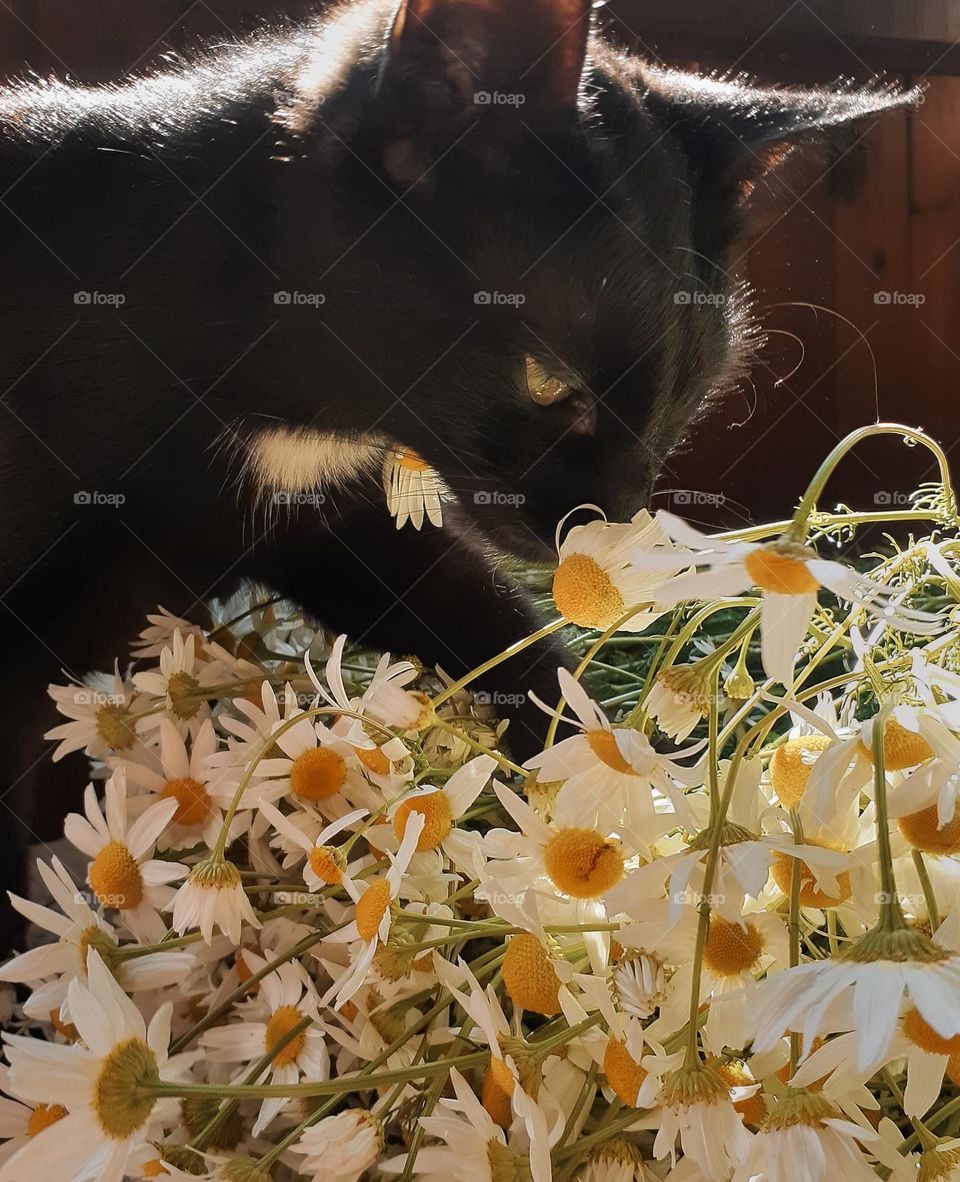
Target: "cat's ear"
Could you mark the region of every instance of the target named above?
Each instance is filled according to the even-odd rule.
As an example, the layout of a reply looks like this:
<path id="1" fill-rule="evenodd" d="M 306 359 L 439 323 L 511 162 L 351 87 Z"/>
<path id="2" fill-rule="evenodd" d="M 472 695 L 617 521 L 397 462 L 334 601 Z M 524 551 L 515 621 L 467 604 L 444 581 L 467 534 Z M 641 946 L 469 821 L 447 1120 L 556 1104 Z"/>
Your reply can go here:
<path id="1" fill-rule="evenodd" d="M 699 178 L 741 200 L 748 198 L 757 180 L 784 161 L 794 147 L 819 143 L 835 147 L 852 146 L 871 119 L 885 111 L 916 104 L 920 92 L 891 86 L 855 87 L 851 85 L 817 89 L 761 88 L 742 81 L 719 80 L 648 68 L 645 72 L 649 101 L 683 143 Z"/>
<path id="2" fill-rule="evenodd" d="M 560 123 L 575 118 L 590 29 L 591 0 L 402 0 L 392 25 L 379 84 L 380 109 L 385 121 L 425 147 L 437 147 L 437 134 L 472 120 L 496 125 L 507 135 L 511 116 L 513 125 Z"/>

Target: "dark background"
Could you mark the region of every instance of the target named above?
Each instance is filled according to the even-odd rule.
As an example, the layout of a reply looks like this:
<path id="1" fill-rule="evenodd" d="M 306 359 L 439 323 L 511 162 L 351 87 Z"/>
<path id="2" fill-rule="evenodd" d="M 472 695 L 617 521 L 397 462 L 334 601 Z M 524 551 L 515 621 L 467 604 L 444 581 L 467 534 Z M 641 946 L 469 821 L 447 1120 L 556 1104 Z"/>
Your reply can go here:
<path id="1" fill-rule="evenodd" d="M 864 80 L 876 73 L 927 87 L 917 111 L 888 115 L 847 155 L 801 169 L 793 167 L 771 181 L 746 263 L 770 337 L 747 386 L 699 425 L 688 453 L 672 460 L 661 487 L 708 493 L 705 503 L 684 508 L 687 517 L 730 525 L 784 514 L 798 497 L 814 467 L 841 434 L 880 415 L 923 427 L 938 437 L 956 462 L 960 457 L 960 74 L 960 3 L 942 0 L 612 0 L 598 11 L 601 25 L 624 44 L 670 65 L 753 74 L 765 82 L 829 82 L 842 75 Z M 0 74 L 21 75 L 25 68 L 94 83 L 157 63 L 164 51 L 205 40 L 224 41 L 278 14 L 297 15 L 317 7 L 289 0 L 0 0 Z M 845 463 L 827 497 L 873 509 L 877 492 L 893 495 L 935 475 L 923 455 L 888 441 L 867 447 Z M 912 304 L 876 303 L 879 291 L 913 296 Z M 659 504 L 677 503 L 666 490 Z"/>

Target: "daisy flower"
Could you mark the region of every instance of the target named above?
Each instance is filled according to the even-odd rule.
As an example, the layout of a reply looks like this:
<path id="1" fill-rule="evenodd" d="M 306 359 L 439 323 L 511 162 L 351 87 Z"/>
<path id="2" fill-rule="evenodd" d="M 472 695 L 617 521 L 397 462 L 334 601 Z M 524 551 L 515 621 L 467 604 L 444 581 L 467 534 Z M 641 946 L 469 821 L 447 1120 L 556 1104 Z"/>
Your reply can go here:
<path id="1" fill-rule="evenodd" d="M 880 1136 L 874 1130 L 846 1120 L 838 1109 L 821 1095 L 807 1092 L 790 1092 L 764 1122 L 731 1182 L 833 1182 L 841 1178 L 856 1182 L 876 1182 L 875 1159 L 864 1156 L 860 1143 L 880 1147 Z"/>
<path id="2" fill-rule="evenodd" d="M 225 672 L 219 662 L 202 662 L 196 653 L 197 636 L 192 633 L 186 636 L 179 630 L 174 630 L 171 647 L 164 647 L 160 654 L 158 668 L 135 673 L 133 679 L 135 689 L 163 703 L 165 711 L 146 714 L 138 720 L 138 731 L 148 732 L 157 728 L 164 717 L 169 718 L 179 730 L 194 734 L 209 716 L 208 694 L 205 688 L 214 686 L 224 678 Z"/>
<path id="3" fill-rule="evenodd" d="M 303 1156 L 301 1171 L 321 1176 L 328 1182 L 357 1182 L 366 1169 L 376 1162 L 384 1146 L 384 1135 L 381 1125 L 373 1115 L 359 1108 L 351 1108 L 335 1115 L 326 1117 L 304 1131 L 299 1140 L 290 1146 L 290 1152 Z"/>
<path id="4" fill-rule="evenodd" d="M 213 941 L 213 931 L 216 926 L 237 947 L 240 943 L 242 926 L 245 922 L 258 929 L 261 925 L 244 890 L 240 871 L 230 862 L 222 859 L 210 858 L 191 868 L 186 881 L 181 885 L 173 901 L 172 927 L 180 934 L 197 927 L 208 946 Z"/>
<path id="5" fill-rule="evenodd" d="M 390 448 L 385 453 L 383 471 L 383 485 L 386 495 L 389 514 L 396 520 L 396 529 L 400 529 L 409 521 L 419 532 L 426 518 L 434 527 L 442 527 L 442 503 L 446 496 L 446 488 L 439 474 L 413 450 L 408 448 Z"/>
<path id="6" fill-rule="evenodd" d="M 669 667 L 658 672 L 644 703 L 645 710 L 656 722 L 662 732 L 678 742 L 684 742 L 696 727 L 709 713 L 714 691 L 702 674 L 692 665 L 678 665 Z"/>
<path id="7" fill-rule="evenodd" d="M 147 627 L 141 631 L 138 638 L 131 646 L 131 651 L 135 659 L 141 660 L 160 656 L 164 650 L 171 647 L 177 634 L 182 637 L 193 636 L 202 643 L 204 630 L 197 624 L 174 615 L 161 605 L 156 613 L 146 615 Z"/>
<path id="8" fill-rule="evenodd" d="M 476 801 L 497 765 L 496 760 L 486 755 L 479 755 L 469 760 L 448 779 L 442 788 L 424 784 L 412 790 L 391 806 L 388 815 L 392 828 L 384 832 L 385 826 L 374 827 L 369 832 L 370 841 L 378 849 L 395 848 L 394 844 L 402 840 L 408 818 L 413 812 L 425 818 L 417 849 L 418 853 L 441 850 L 459 870 L 472 874 L 475 849 L 482 841 L 479 836 L 456 826 Z"/>
<path id="9" fill-rule="evenodd" d="M 355 919 L 327 938 L 330 943 L 350 943 L 354 945 L 351 965 L 335 982 L 323 999 L 324 1006 L 335 993 L 338 1007 L 342 1007 L 364 983 L 379 945 L 386 940 L 390 929 L 392 904 L 398 897 L 411 860 L 416 850 L 426 820 L 420 813 L 412 813 L 407 820 L 402 842 L 396 854 L 386 853 L 391 865 L 385 876 L 368 880 L 362 892 L 349 878 L 343 884 L 355 903 Z"/>
<path id="10" fill-rule="evenodd" d="M 146 808 L 136 820 L 130 823 L 125 773 L 121 768 L 106 781 L 104 807 L 101 811 L 93 785 L 88 785 L 84 798 L 84 816 L 72 812 L 65 820 L 64 832 L 70 843 L 91 859 L 87 872 L 87 880 L 102 906 L 118 910 L 123 925 L 141 942 L 150 943 L 160 941 L 168 927 L 160 916 L 174 898 L 174 892 L 168 884 L 185 877 L 188 868 L 177 863 L 152 859 L 157 840 L 179 807 L 176 799 L 159 800 Z"/>
<path id="11" fill-rule="evenodd" d="M 303 869 L 304 881 L 311 891 L 320 891 L 326 886 L 341 885 L 347 876 L 346 859 L 341 849 L 329 844 L 332 838 L 350 828 L 368 814 L 366 809 L 353 810 L 320 830 L 312 841 L 294 821 L 300 814 L 286 816 L 272 805 L 265 802 L 261 806 L 262 815 L 288 843 L 307 856 Z"/>
<path id="12" fill-rule="evenodd" d="M 790 686 L 796 656 L 816 607 L 818 591 L 823 587 L 876 616 L 888 625 L 909 632 L 932 634 L 942 626 L 937 616 L 903 607 L 898 601 L 902 594 L 862 575 L 843 563 L 822 558 L 810 547 L 784 539 L 766 543 L 728 542 L 704 534 L 663 510 L 656 519 L 669 538 L 694 551 L 677 559 L 676 570 L 691 562 L 701 570 L 677 576 L 657 588 L 657 603 L 668 606 L 692 599 L 704 600 L 740 594 L 756 586 L 762 590 L 761 625 L 761 653 L 765 672 L 770 678 Z M 651 564 L 652 559 L 637 558 L 638 565 Z M 661 559 L 658 570 L 666 569 Z"/>
<path id="13" fill-rule="evenodd" d="M 91 677 L 86 684 L 62 686 L 51 684 L 47 690 L 58 711 L 70 720 L 47 731 L 43 737 L 59 742 L 52 756 L 54 763 L 73 751 L 82 750 L 92 760 L 105 762 L 111 754 L 127 752 L 141 741 L 137 735 L 135 711 L 147 701 L 144 696 L 135 693 L 132 683 L 120 677 L 119 664 L 115 661 L 113 677 Z"/>
<path id="14" fill-rule="evenodd" d="M 585 628 L 608 629 L 635 605 L 650 604 L 649 609 L 637 613 L 624 623 L 621 631 L 641 632 L 663 612 L 654 608 L 654 599 L 659 604 L 658 587 L 665 577 L 659 573 L 653 576 L 644 565 L 645 558 L 670 552 L 669 574 L 685 566 L 682 554 L 675 550 L 661 527 L 646 510 L 641 510 L 627 524 L 610 524 L 603 518 L 572 528 L 560 544 L 560 535 L 565 519 L 557 526 L 558 565 L 553 578 L 553 598 L 559 612 L 571 622 Z"/>
<path id="15" fill-rule="evenodd" d="M 572 674 L 562 668 L 557 671 L 561 693 L 576 716 L 576 720 L 563 719 L 580 731 L 528 760 L 524 766 L 536 771 L 539 782 L 563 782 L 555 802 L 575 822 L 613 831 L 626 820 L 640 824 L 653 820 L 658 798 L 670 801 L 678 815 L 690 820 L 680 786 L 702 783 L 702 768 L 683 768 L 673 760 L 692 754 L 693 750 L 676 752 L 672 760 L 656 752 L 645 735 L 631 727 L 614 727 Z"/>
<path id="16" fill-rule="evenodd" d="M 218 740 L 211 721 L 204 721 L 191 743 L 189 754 L 184 737 L 167 718 L 160 723 L 159 767 L 132 760 L 119 761 L 117 765 L 126 771 L 128 782 L 155 794 L 162 799 L 174 799 L 177 806 L 160 842 L 164 849 L 181 849 L 202 842 L 209 848 L 213 847 L 219 836 L 225 809 L 229 806 L 233 794 L 228 787 L 215 779 L 208 765 L 210 757 L 217 750 Z M 234 817 L 230 840 L 245 827 L 245 819 Z"/>
<path id="17" fill-rule="evenodd" d="M 929 852 L 952 853 L 960 849 L 957 832 L 960 828 L 960 822 L 955 822 L 957 802 L 960 791 L 960 739 L 937 719 L 922 711 L 917 712 L 917 731 L 919 738 L 927 744 L 933 757 L 907 775 L 889 798 L 889 814 L 892 819 L 912 818 L 900 828 L 920 833 L 925 827 L 929 832 L 927 842 L 911 841 L 914 845 Z"/>
<path id="18" fill-rule="evenodd" d="M 809 1049 L 815 1036 L 823 1030 L 829 1009 L 848 1005 L 857 1034 L 857 1061 L 860 1068 L 886 1060 L 903 1002 L 907 1000 L 938 1037 L 949 1040 L 960 1033 L 960 957 L 915 931 L 904 929 L 890 933 L 874 930 L 849 947 L 842 956 L 810 962 L 786 970 L 760 983 L 749 1022 L 756 1053 L 768 1051 L 788 1029 L 803 1033 L 805 1047 Z"/>
<path id="19" fill-rule="evenodd" d="M 9 1069 L 4 1063 L 0 1066 L 0 1109 L 0 1165 L 30 1143 L 31 1139 L 67 1115 L 67 1109 L 59 1104 L 31 1104 L 8 1098 L 11 1094 Z"/>
<path id="20" fill-rule="evenodd" d="M 281 1086 L 293 1085 L 301 1080 L 320 1081 L 329 1078 L 330 1060 L 323 1030 L 316 1024 L 318 999 L 300 962 L 287 962 L 261 978 L 255 1004 L 261 1015 L 260 1019 L 232 1023 L 206 1031 L 199 1040 L 211 1062 L 251 1064 L 269 1052 L 305 1018 L 311 1019 L 311 1025 L 294 1036 L 273 1058 L 262 1080 Z M 252 1131 L 256 1138 L 291 1101 L 281 1096 L 264 1099 Z M 243 958 L 252 974 L 262 970 L 268 962 L 248 950 Z"/>
<path id="21" fill-rule="evenodd" d="M 27 1177 L 41 1177 L 47 1182 L 69 1182 L 73 1179 L 95 1177 L 101 1182 L 120 1182 L 150 1120 L 156 1104 L 148 1086 L 161 1081 L 175 1079 L 185 1066 L 184 1060 L 167 1060 L 172 1005 L 166 1004 L 158 1010 L 147 1029 L 141 1014 L 114 979 L 94 949 L 88 957 L 89 985 L 73 980 L 69 992 L 69 1007 L 82 1041 L 75 1045 L 46 1044 L 25 1036 L 5 1035 L 12 1093 L 34 1104 L 65 1109 L 65 1114 L 16 1152 L 0 1170 L 0 1182 L 18 1182 Z"/>
<path id="22" fill-rule="evenodd" d="M 441 1098 L 433 1116 L 420 1118 L 420 1123 L 427 1134 L 443 1144 L 422 1146 L 418 1152 L 416 1174 L 424 1182 L 501 1182 L 505 1178 L 522 1178 L 531 1164 L 526 1152 L 509 1147 L 503 1131 L 488 1114 L 459 1071 L 452 1067 L 449 1078 L 454 1090 L 454 1098 Z M 402 1173 L 406 1160 L 406 1153 L 380 1163 L 380 1169 L 387 1174 Z"/>
<path id="23" fill-rule="evenodd" d="M 10 894 L 12 905 L 31 922 L 57 938 L 51 942 L 45 942 L 0 965 L 0 980 L 38 985 L 24 1006 L 24 1012 L 34 1018 L 51 1021 L 58 1030 L 71 1019 L 65 1005 L 70 982 L 76 977 L 85 982 L 87 955 L 92 947 L 108 953 L 119 944 L 114 928 L 89 906 L 65 867 L 55 856 L 49 866 L 38 859 L 38 871 L 59 911 Z M 118 960 L 113 970 L 118 981 L 126 993 L 165 988 L 181 980 L 193 967 L 195 958 L 190 951 L 171 950 Z"/>
<path id="24" fill-rule="evenodd" d="M 696 1067 L 680 1067 L 667 1079 L 661 1091 L 661 1119 L 654 1144 L 654 1155 L 660 1159 L 670 1155 L 674 1165 L 676 1161 L 676 1143 L 678 1136 L 685 1155 L 693 1159 L 708 1182 L 725 1182 L 731 1173 L 746 1157 L 752 1140 L 732 1102 L 730 1087 L 711 1066 L 702 1064 Z"/>

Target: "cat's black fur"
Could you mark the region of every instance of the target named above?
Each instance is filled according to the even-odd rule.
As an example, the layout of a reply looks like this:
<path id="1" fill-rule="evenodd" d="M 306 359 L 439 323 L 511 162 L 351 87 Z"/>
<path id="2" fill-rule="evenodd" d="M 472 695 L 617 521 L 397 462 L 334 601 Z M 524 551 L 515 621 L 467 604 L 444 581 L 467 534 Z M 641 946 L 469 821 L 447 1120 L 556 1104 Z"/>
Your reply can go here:
<path id="1" fill-rule="evenodd" d="M 744 229 L 750 188 L 785 148 L 906 100 L 888 90 L 779 92 L 664 73 L 587 36 L 588 0 L 412 0 L 347 4 L 309 26 L 266 34 L 113 87 L 86 89 L 56 81 L 18 83 L 0 92 L 0 176 L 3 282 L 0 298 L 0 596 L 4 663 L 0 778 L 4 885 L 23 891 L 23 841 L 55 833 L 60 819 L 41 740 L 46 682 L 110 665 L 156 602 L 183 613 L 249 575 L 290 596 L 335 629 L 463 672 L 536 626 L 518 591 L 497 574 L 496 549 L 546 557 L 558 518 L 587 501 L 622 519 L 645 503 L 660 466 L 704 401 L 735 378 L 752 331 L 724 261 Z M 325 492 L 323 508 L 265 513 L 242 471 L 246 443 L 258 430 L 280 424 L 396 441 L 424 455 L 459 497 L 443 530 L 395 531 L 374 471 Z M 504 666 L 486 688 L 553 688 L 557 651 L 546 647 Z M 570 400 L 549 408 L 534 405 L 523 385 L 528 354 L 577 388 Z M 324 296 L 321 306 L 276 303 L 278 291 Z M 121 506 L 75 503 L 79 492 L 124 496 Z M 520 747 L 532 742 L 522 715 L 515 732 Z M 122 307 L 94 302 L 121 293 Z"/>

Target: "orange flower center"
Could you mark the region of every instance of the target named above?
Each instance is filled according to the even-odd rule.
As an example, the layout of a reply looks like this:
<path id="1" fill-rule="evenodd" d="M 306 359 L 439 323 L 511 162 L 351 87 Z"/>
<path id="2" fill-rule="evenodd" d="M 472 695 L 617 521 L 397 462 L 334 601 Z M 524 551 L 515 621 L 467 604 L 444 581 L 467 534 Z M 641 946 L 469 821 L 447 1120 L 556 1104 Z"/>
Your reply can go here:
<path id="1" fill-rule="evenodd" d="M 512 1122 L 511 1093 L 516 1082 L 503 1061 L 493 1057 L 483 1079 L 482 1094 L 482 1103 L 492 1120 L 506 1130 Z"/>
<path id="2" fill-rule="evenodd" d="M 371 749 L 356 747 L 354 749 L 359 761 L 367 770 L 376 775 L 388 775 L 390 771 L 390 762 L 379 746 Z"/>
<path id="3" fill-rule="evenodd" d="M 32 1138 L 60 1120 L 67 1115 L 67 1109 L 59 1104 L 48 1105 L 40 1103 L 32 1112 L 27 1125 L 27 1135 Z"/>
<path id="4" fill-rule="evenodd" d="M 751 969 L 757 962 L 763 949 L 764 943 L 761 934 L 755 925 L 748 922 L 745 928 L 714 915 L 711 919 L 704 955 L 705 964 L 719 976 L 733 977 Z"/>
<path id="5" fill-rule="evenodd" d="M 770 773 L 771 783 L 781 802 L 788 808 L 793 808 L 799 803 L 807 784 L 812 765 L 819 756 L 833 741 L 826 735 L 815 734 L 802 736 L 787 741 L 775 750 L 770 762 Z"/>
<path id="6" fill-rule="evenodd" d="M 295 1006 L 287 1005 L 277 1009 L 268 1021 L 264 1036 L 264 1045 L 266 1053 L 272 1052 L 274 1047 L 284 1038 L 303 1020 L 304 1016 Z M 273 1058 L 272 1063 L 279 1067 L 288 1066 L 294 1063 L 304 1046 L 306 1031 L 304 1030 L 295 1035 Z"/>
<path id="7" fill-rule="evenodd" d="M 915 1008 L 911 1008 L 902 1018 L 901 1024 L 904 1035 L 916 1046 L 928 1053 L 949 1056 L 960 1054 L 960 1034 L 947 1038 L 940 1035 L 930 1026 Z"/>
<path id="8" fill-rule="evenodd" d="M 603 1069 L 610 1086 L 621 1101 L 630 1107 L 636 1107 L 638 1092 L 648 1072 L 631 1057 L 624 1042 L 612 1037 L 607 1041 L 603 1059 Z"/>
<path id="9" fill-rule="evenodd" d="M 960 810 L 956 811 L 952 820 L 942 827 L 938 827 L 938 806 L 934 804 L 915 813 L 899 819 L 898 824 L 903 835 L 910 844 L 921 851 L 937 854 L 950 854 L 960 852 Z"/>
<path id="10" fill-rule="evenodd" d="M 563 559 L 555 572 L 553 582 L 553 596 L 559 612 L 570 622 L 586 628 L 607 629 L 624 614 L 626 607 L 621 593 L 613 584 L 609 576 L 594 559 L 586 555 L 574 553 Z"/>
<path id="11" fill-rule="evenodd" d="M 142 901 L 144 888 L 142 876 L 137 862 L 124 844 L 115 841 L 105 845 L 90 865 L 89 874 L 90 884 L 102 905 L 122 910 L 135 909 Z"/>
<path id="12" fill-rule="evenodd" d="M 377 936 L 381 922 L 391 902 L 391 891 L 389 882 L 385 879 L 375 879 L 370 881 L 368 886 L 356 904 L 356 921 L 359 934 L 365 942 L 369 942 Z"/>
<path id="13" fill-rule="evenodd" d="M 343 787 L 346 777 L 346 765 L 344 759 L 337 753 L 327 748 L 317 747 L 306 751 L 296 758 L 291 768 L 290 779 L 293 792 L 304 800 L 319 801 L 332 797 Z"/>
<path id="14" fill-rule="evenodd" d="M 886 771 L 897 771 L 914 766 L 932 757 L 934 753 L 928 742 L 920 734 L 907 729 L 894 718 L 890 718 L 885 722 L 883 743 L 884 753 L 884 767 Z M 862 753 L 872 762 L 873 756 L 872 743 L 868 744 L 861 740 L 859 745 Z"/>
<path id="15" fill-rule="evenodd" d="M 755 586 L 775 594 L 797 596 L 816 592 L 820 585 L 816 578 L 810 573 L 805 559 L 781 548 L 761 547 L 750 552 L 745 561 L 747 573 Z"/>
<path id="16" fill-rule="evenodd" d="M 430 793 L 410 798 L 401 803 L 394 814 L 394 832 L 399 841 L 403 839 L 407 819 L 412 812 L 424 816 L 425 823 L 417 844 L 417 851 L 434 850 L 450 833 L 452 826 L 452 811 L 449 799 L 442 790 Z"/>
<path id="17" fill-rule="evenodd" d="M 800 893 L 799 898 L 801 906 L 817 908 L 837 907 L 851 897 L 852 891 L 849 872 L 844 871 L 835 876 L 840 894 L 832 896 L 816 888 L 814 875 L 806 863 L 801 863 Z M 790 855 L 775 851 L 771 868 L 771 875 L 777 887 L 785 894 L 789 896 L 791 889 L 794 858 Z"/>
<path id="18" fill-rule="evenodd" d="M 189 827 L 198 826 L 206 821 L 211 811 L 211 801 L 203 785 L 191 778 L 178 778 L 167 782 L 161 795 L 165 798 L 175 798 L 179 804 L 172 818 L 174 823 Z"/>
<path id="19" fill-rule="evenodd" d="M 766 1118 L 767 1113 L 761 1092 L 757 1091 L 747 1098 L 734 1102 L 734 1108 L 740 1115 L 745 1125 L 758 1128 Z M 711 1065 L 723 1081 L 729 1085 L 731 1089 L 754 1086 L 756 1081 L 740 1063 L 727 1061 L 725 1062 L 711 1062 Z"/>
<path id="20" fill-rule="evenodd" d="M 311 849 L 309 860 L 311 868 L 318 878 L 328 885 L 337 885 L 342 881 L 345 864 L 345 858 L 341 851 L 332 846 L 322 846 Z"/>
<path id="21" fill-rule="evenodd" d="M 510 938 L 502 966 L 502 976 L 506 992 L 516 1006 L 550 1018 L 560 1012 L 559 997 L 559 980 L 545 950 L 536 936 L 528 933 L 519 933 Z"/>
<path id="22" fill-rule="evenodd" d="M 633 775 L 638 774 L 624 758 L 617 744 L 615 735 L 612 731 L 602 730 L 586 731 L 586 737 L 591 750 L 602 763 L 613 770 L 622 774 Z"/>
<path id="23" fill-rule="evenodd" d="M 561 830 L 550 839 L 544 850 L 544 864 L 548 875 L 562 892 L 576 898 L 596 898 L 622 879 L 624 867 L 623 858 L 617 843 L 607 841 L 595 830 L 570 828 Z"/>

